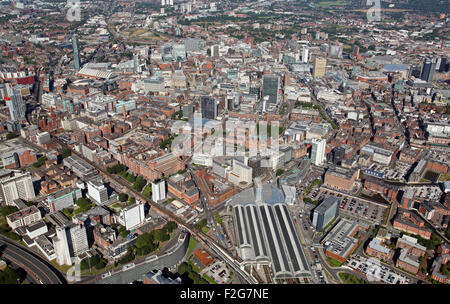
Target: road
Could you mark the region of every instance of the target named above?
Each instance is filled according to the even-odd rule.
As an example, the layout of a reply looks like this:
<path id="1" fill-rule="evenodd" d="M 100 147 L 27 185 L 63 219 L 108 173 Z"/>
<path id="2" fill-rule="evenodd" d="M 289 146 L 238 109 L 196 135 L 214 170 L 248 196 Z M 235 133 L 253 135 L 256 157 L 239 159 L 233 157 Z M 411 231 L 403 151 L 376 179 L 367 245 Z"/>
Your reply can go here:
<path id="1" fill-rule="evenodd" d="M 63 284 L 67 282 L 58 271 L 45 261 L 24 247 L 0 235 L 1 256 L 3 259 L 8 260 L 13 264 L 22 268 L 29 274 L 31 280 L 38 284 Z"/>
<path id="2" fill-rule="evenodd" d="M 199 191 L 199 197 L 203 207 L 205 217 L 210 225 L 214 229 L 215 235 L 217 239 L 224 248 L 227 248 L 227 245 L 224 239 L 222 239 L 222 235 L 224 234 L 221 226 L 217 224 L 214 214 L 209 205 L 206 198 L 204 193 L 202 187 L 198 186 L 200 185 L 198 178 L 196 174 L 190 170 L 190 172 L 194 179 Z"/>
<path id="3" fill-rule="evenodd" d="M 188 230 L 192 236 L 196 237 L 205 247 L 211 249 L 224 259 L 225 262 L 249 284 L 254 284 L 259 283 L 246 271 L 240 268 L 241 266 L 221 245 L 216 243 L 216 240 L 205 234 L 196 230 L 193 225 L 187 223 L 165 207 L 165 206 L 159 204 L 144 196 L 139 192 L 134 189 L 126 182 L 122 179 L 107 172 L 105 167 L 101 167 L 96 163 L 89 160 L 79 153 L 73 150 L 72 153 L 78 156 L 101 172 L 107 180 L 114 181 L 126 189 L 128 193 L 134 196 L 135 198 L 147 203 L 157 212 L 167 217 Z M 70 148 L 64 143 L 62 141 L 55 137 L 55 139 L 59 144 L 65 148 Z"/>

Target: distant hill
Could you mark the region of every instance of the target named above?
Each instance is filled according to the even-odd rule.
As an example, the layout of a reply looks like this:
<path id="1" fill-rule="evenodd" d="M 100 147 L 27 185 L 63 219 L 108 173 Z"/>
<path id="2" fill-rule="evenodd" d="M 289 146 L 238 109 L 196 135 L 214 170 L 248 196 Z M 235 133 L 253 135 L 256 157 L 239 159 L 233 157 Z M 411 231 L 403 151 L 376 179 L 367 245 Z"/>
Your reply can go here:
<path id="1" fill-rule="evenodd" d="M 408 0 L 408 4 L 399 4 L 395 6 L 400 7 L 410 8 L 416 10 L 430 12 L 436 12 L 449 14 L 450 12 L 450 0 Z"/>
<path id="2" fill-rule="evenodd" d="M 395 8 L 403 8 L 410 9 L 427 12 L 437 12 L 449 14 L 450 12 L 450 0 L 401 0 L 397 1 L 395 0 L 391 0 L 390 3 L 383 1 L 383 8 L 391 3 L 395 4 Z"/>

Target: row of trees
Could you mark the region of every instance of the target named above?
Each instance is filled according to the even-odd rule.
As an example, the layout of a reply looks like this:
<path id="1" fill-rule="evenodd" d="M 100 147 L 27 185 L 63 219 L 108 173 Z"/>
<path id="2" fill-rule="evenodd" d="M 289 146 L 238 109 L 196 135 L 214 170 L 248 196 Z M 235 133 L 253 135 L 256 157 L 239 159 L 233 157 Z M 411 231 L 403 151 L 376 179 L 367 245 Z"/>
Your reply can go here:
<path id="1" fill-rule="evenodd" d="M 160 243 L 171 239 L 169 234 L 177 228 L 177 224 L 175 222 L 169 221 L 163 228 L 154 230 L 149 233 L 145 233 L 138 236 L 135 246 L 128 248 L 127 254 L 116 263 L 122 265 L 129 263 L 134 260 L 138 256 L 143 256 L 149 254 L 154 251 L 158 249 Z M 119 229 L 119 232 L 122 227 L 122 225 Z"/>
<path id="2" fill-rule="evenodd" d="M 19 284 L 22 279 L 23 275 L 20 270 L 16 270 L 12 268 L 8 265 L 6 268 L 0 271 L 0 284 Z"/>
<path id="3" fill-rule="evenodd" d="M 107 172 L 111 174 L 119 174 L 127 170 L 127 167 L 124 165 L 122 164 L 118 164 L 113 166 L 107 167 Z"/>
<path id="4" fill-rule="evenodd" d="M 0 214 L 5 217 L 13 213 L 18 211 L 19 209 L 15 206 L 11 206 L 7 205 L 1 208 L 0 209 Z"/>
<path id="5" fill-rule="evenodd" d="M 93 267 L 98 270 L 103 269 L 107 264 L 108 263 L 107 260 L 96 255 L 93 256 L 87 259 L 82 260 L 80 264 L 80 266 L 81 270 L 85 270 L 93 268 Z"/>
<path id="6" fill-rule="evenodd" d="M 33 167 L 38 168 L 45 164 L 46 160 L 47 162 L 47 157 L 45 156 L 41 156 L 41 158 L 40 156 L 34 164 L 33 162 Z"/>
<path id="7" fill-rule="evenodd" d="M 21 240 L 21 237 L 19 235 L 12 231 L 12 230 L 6 223 L 2 223 L 4 224 L 0 225 L 0 234 L 1 234 L 12 240 L 19 241 Z"/>
<path id="8" fill-rule="evenodd" d="M 208 284 L 208 281 L 203 278 L 193 269 L 191 265 L 185 262 L 181 264 L 180 264 L 178 268 L 178 273 L 183 277 L 188 277 L 191 281 L 192 279 L 193 284 Z"/>

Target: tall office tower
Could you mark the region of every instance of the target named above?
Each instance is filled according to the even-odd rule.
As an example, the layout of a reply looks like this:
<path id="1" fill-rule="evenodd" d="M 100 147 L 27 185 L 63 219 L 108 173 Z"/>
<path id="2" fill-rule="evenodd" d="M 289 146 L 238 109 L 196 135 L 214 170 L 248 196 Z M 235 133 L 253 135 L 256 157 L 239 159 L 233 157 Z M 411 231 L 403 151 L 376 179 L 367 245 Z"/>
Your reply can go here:
<path id="1" fill-rule="evenodd" d="M 208 96 L 202 96 L 201 99 L 201 108 L 202 118 L 207 119 L 215 120 L 217 118 L 218 110 L 218 104 L 216 99 L 212 97 Z"/>
<path id="2" fill-rule="evenodd" d="M 326 69 L 326 62 L 327 62 L 325 58 L 322 58 L 316 57 L 314 61 L 313 70 L 313 77 L 322 77 L 325 75 Z"/>
<path id="3" fill-rule="evenodd" d="M 22 98 L 20 91 L 15 89 L 12 89 L 12 93 L 9 97 L 5 97 L 5 100 L 10 112 L 11 120 L 16 121 L 24 120 L 26 117 L 26 105 Z"/>
<path id="4" fill-rule="evenodd" d="M 217 45 L 212 45 L 210 48 L 211 57 L 219 57 L 219 46 Z"/>
<path id="5" fill-rule="evenodd" d="M 355 45 L 353 49 L 353 54 L 352 52 L 353 56 L 358 57 L 359 55 L 359 50 L 360 50 L 358 46 Z"/>
<path id="6" fill-rule="evenodd" d="M 446 72 L 448 71 L 447 66 L 448 68 L 448 61 L 446 57 L 442 57 L 440 63 L 439 68 L 439 72 Z"/>
<path id="7" fill-rule="evenodd" d="M 431 83 L 433 80 L 436 64 L 431 58 L 426 58 L 423 64 L 421 74 L 421 79 L 429 83 Z"/>
<path id="8" fill-rule="evenodd" d="M 142 203 L 137 203 L 126 207 L 120 211 L 120 212 L 116 217 L 117 222 L 123 226 L 128 230 L 133 230 L 144 222 L 145 218 L 144 204 Z"/>
<path id="9" fill-rule="evenodd" d="M 56 260 L 59 265 L 72 265 L 72 258 L 76 257 L 85 252 L 89 249 L 87 235 L 85 226 L 81 224 L 72 223 L 67 226 L 61 227 L 56 227 L 56 235 L 53 239 L 53 243 L 55 250 L 56 256 L 57 256 Z"/>
<path id="10" fill-rule="evenodd" d="M 76 34 L 73 34 L 72 37 L 72 42 L 74 58 L 74 67 L 77 72 L 80 70 L 80 61 L 79 46 L 78 39 Z"/>
<path id="11" fill-rule="evenodd" d="M 160 179 L 158 179 L 153 182 L 152 183 L 152 199 L 154 202 L 158 202 L 166 199 L 166 192 L 165 185 L 165 181 Z"/>
<path id="12" fill-rule="evenodd" d="M 264 100 L 264 97 L 268 96 L 267 104 L 277 104 L 279 99 L 280 81 L 280 77 L 275 75 L 264 75 L 263 78 L 262 93 L 262 97 Z"/>
<path id="13" fill-rule="evenodd" d="M 88 196 L 92 199 L 97 203 L 101 205 L 108 201 L 108 192 L 106 187 L 101 179 L 94 179 L 96 180 L 92 180 L 87 183 L 88 189 Z"/>
<path id="14" fill-rule="evenodd" d="M 317 166 L 320 166 L 326 159 L 325 155 L 326 145 L 326 140 L 324 139 L 313 139 L 312 142 L 311 161 L 313 163 Z"/>
<path id="15" fill-rule="evenodd" d="M 18 199 L 29 200 L 35 198 L 35 194 L 32 182 L 31 173 L 27 172 L 23 173 L 19 171 L 11 171 L 0 179 L 0 193 L 4 203 L 7 205 L 13 205 L 13 200 Z"/>
<path id="16" fill-rule="evenodd" d="M 313 219 L 312 224 L 318 232 L 327 226 L 333 219 L 337 217 L 339 209 L 340 199 L 335 196 L 327 196 L 324 200 L 319 206 L 314 209 L 313 214 Z"/>
<path id="17" fill-rule="evenodd" d="M 333 157 L 333 162 L 334 164 L 338 164 L 344 159 L 345 155 L 345 150 L 344 148 L 339 146 L 334 148 L 332 153 Z"/>
<path id="18" fill-rule="evenodd" d="M 166 4 L 166 0 L 161 0 L 161 6 L 165 6 Z"/>
<path id="19" fill-rule="evenodd" d="M 143 69 L 141 63 L 141 59 L 140 54 L 134 54 L 133 57 L 133 72 L 137 74 L 142 73 Z"/>
<path id="20" fill-rule="evenodd" d="M 301 56 L 301 62 L 304 63 L 308 63 L 309 59 L 309 47 L 305 46 L 303 46 Z"/>

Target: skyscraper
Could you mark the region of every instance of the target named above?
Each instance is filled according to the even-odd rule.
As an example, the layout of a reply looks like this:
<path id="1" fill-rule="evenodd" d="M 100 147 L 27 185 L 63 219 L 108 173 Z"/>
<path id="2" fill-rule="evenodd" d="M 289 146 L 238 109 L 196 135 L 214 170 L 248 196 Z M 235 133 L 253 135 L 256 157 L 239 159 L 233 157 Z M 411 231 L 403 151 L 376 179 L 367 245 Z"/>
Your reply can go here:
<path id="1" fill-rule="evenodd" d="M 56 260 L 59 265 L 72 265 L 72 258 L 76 257 L 85 252 L 89 249 L 86 230 L 85 225 L 72 223 L 67 226 L 61 227 L 56 227 L 56 235 L 53 239 L 54 246 L 56 255 L 57 256 Z"/>
<path id="2" fill-rule="evenodd" d="M 431 83 L 433 80 L 434 74 L 436 67 L 436 63 L 430 58 L 426 58 L 423 64 L 421 74 L 421 79 L 429 83 Z"/>
<path id="3" fill-rule="evenodd" d="M 22 98 L 21 94 L 18 90 L 12 89 L 12 93 L 9 97 L 5 97 L 6 105 L 7 103 L 10 112 L 11 120 L 16 121 L 24 120 L 26 117 L 26 105 Z"/>
<path id="4" fill-rule="evenodd" d="M 322 229 L 328 225 L 333 219 L 337 217 L 339 209 L 340 199 L 335 196 L 327 196 L 324 200 L 319 206 L 314 209 L 312 225 L 316 228 L 317 231 L 322 231 Z"/>
<path id="5" fill-rule="evenodd" d="M 301 62 L 304 63 L 308 63 L 309 59 L 309 47 L 305 46 L 303 46 L 301 56 Z"/>
<path id="6" fill-rule="evenodd" d="M 326 69 L 326 62 L 327 62 L 325 58 L 322 58 L 316 57 L 314 61 L 313 70 L 313 77 L 322 77 L 325 75 Z"/>
<path id="7" fill-rule="evenodd" d="M 317 166 L 320 166 L 327 159 L 325 158 L 326 140 L 324 139 L 313 139 L 312 142 L 311 161 L 313 163 Z"/>
<path id="8" fill-rule="evenodd" d="M 213 45 L 210 47 L 210 51 L 211 57 L 219 57 L 219 46 L 217 45 Z"/>
<path id="9" fill-rule="evenodd" d="M 440 63 L 439 68 L 439 72 L 448 72 L 448 61 L 446 57 L 442 57 Z"/>
<path id="10" fill-rule="evenodd" d="M 269 96 L 268 101 L 268 103 L 273 104 L 277 104 L 278 102 L 278 97 L 280 86 L 280 77 L 276 75 L 266 75 L 264 76 L 263 76 L 262 97 Z"/>
<path id="11" fill-rule="evenodd" d="M 166 199 L 166 195 L 165 182 L 164 180 L 159 179 L 152 182 L 152 200 L 156 202 Z"/>
<path id="12" fill-rule="evenodd" d="M 76 34 L 73 34 L 72 37 L 72 42 L 74 58 L 74 67 L 77 72 L 80 70 L 80 61 L 79 46 L 78 39 Z"/>
<path id="13" fill-rule="evenodd" d="M 207 119 L 215 120 L 217 116 L 218 112 L 218 104 L 216 99 L 212 97 L 208 96 L 202 96 L 201 99 L 201 108 L 202 118 Z"/>

